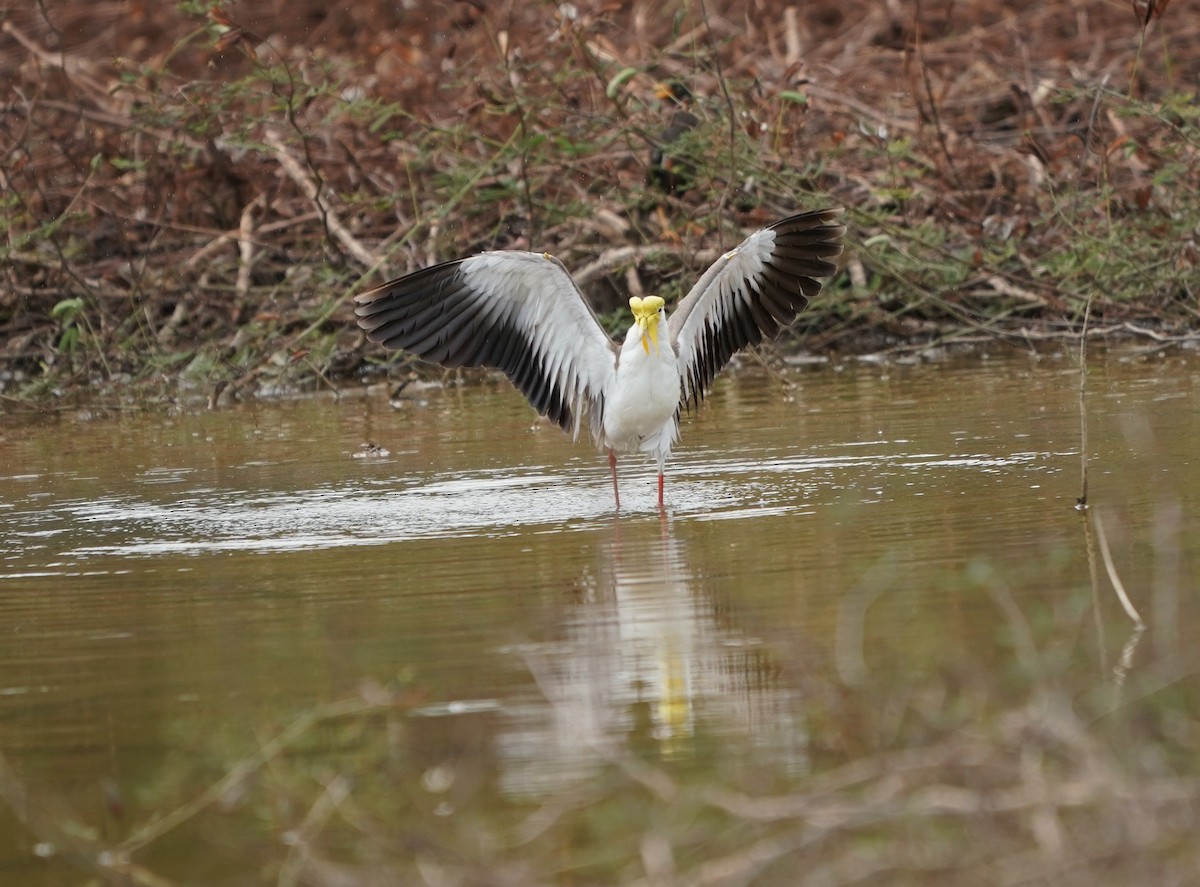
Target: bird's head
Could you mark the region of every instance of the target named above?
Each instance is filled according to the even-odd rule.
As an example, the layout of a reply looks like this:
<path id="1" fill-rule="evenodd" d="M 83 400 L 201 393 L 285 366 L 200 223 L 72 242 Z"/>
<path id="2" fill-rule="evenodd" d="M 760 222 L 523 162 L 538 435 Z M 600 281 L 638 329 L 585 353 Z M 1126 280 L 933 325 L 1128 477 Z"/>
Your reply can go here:
<path id="1" fill-rule="evenodd" d="M 630 305 L 636 324 L 642 335 L 642 343 L 646 353 L 650 354 L 650 343 L 653 342 L 656 353 L 658 349 L 658 326 L 663 314 L 665 303 L 661 297 L 651 296 L 640 298 L 635 296 L 630 298 Z"/>

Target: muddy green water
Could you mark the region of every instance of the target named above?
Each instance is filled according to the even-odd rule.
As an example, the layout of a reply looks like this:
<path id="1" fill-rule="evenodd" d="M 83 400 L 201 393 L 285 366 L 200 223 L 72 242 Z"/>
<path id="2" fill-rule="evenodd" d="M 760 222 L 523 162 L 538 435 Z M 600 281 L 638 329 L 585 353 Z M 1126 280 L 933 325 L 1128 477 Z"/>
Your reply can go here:
<path id="1" fill-rule="evenodd" d="M 0 884 L 65 884 L 106 877 L 103 856 L 204 791 L 306 714 L 364 699 L 383 711 L 321 722 L 175 827 L 125 846 L 130 860 L 166 883 L 340 883 L 297 849 L 311 840 L 348 872 L 382 857 L 413 861 L 426 883 L 462 883 L 429 875 L 487 870 L 498 858 L 561 883 L 623 883 L 653 870 L 653 822 L 607 821 L 559 833 L 550 852 L 535 843 L 564 813 L 612 799 L 614 762 L 628 756 L 681 783 L 763 793 L 798 791 L 823 771 L 996 718 L 1050 680 L 1123 755 L 1172 757 L 1198 737 L 1195 649 L 1200 648 L 1200 360 L 1195 355 L 1115 353 L 1093 357 L 1086 397 L 1090 492 L 1117 570 L 1149 628 L 1135 637 L 1099 561 L 1093 588 L 1083 520 L 1072 506 L 1080 490 L 1079 376 L 1071 353 L 906 366 L 858 364 L 790 370 L 782 378 L 748 370 L 722 382 L 700 414 L 687 418 L 668 474 L 666 515 L 656 512 L 653 467 L 632 457 L 622 461 L 622 515 L 615 516 L 605 460 L 537 422 L 519 396 L 501 383 L 425 391 L 394 409 L 380 390 L 166 416 L 151 414 L 4 424 L 0 455 Z M 1149 718 L 1176 725 L 1178 736 L 1121 739 L 1121 725 Z M 320 845 L 335 817 L 345 835 Z M 739 850 L 733 835 L 713 856 Z M 367 440 L 389 453 L 364 457 Z"/>

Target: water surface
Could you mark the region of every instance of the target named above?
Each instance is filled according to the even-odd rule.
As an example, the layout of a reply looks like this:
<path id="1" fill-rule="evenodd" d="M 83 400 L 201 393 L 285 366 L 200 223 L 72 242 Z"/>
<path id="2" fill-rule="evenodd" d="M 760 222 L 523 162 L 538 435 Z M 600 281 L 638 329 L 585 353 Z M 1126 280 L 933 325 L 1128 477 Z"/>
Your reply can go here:
<path id="1" fill-rule="evenodd" d="M 809 797 L 821 778 L 892 755 L 988 736 L 1002 757 L 1014 715 L 1050 693 L 1078 736 L 1105 743 L 1110 761 L 1191 779 L 1185 751 L 1200 744 L 1194 679 L 1198 644 L 1200 361 L 1193 355 L 1125 352 L 1092 357 L 1085 404 L 1090 501 L 1117 571 L 1148 628 L 1136 633 L 1112 590 L 1095 535 L 1073 506 L 1081 488 L 1080 377 L 1069 352 L 908 365 L 860 363 L 736 374 L 685 425 L 667 480 L 667 511 L 656 510 L 653 466 L 631 457 L 621 461 L 622 514 L 615 515 L 605 459 L 541 422 L 504 383 L 416 391 L 394 408 L 381 389 L 172 415 L 72 416 L 4 428 L 0 474 L 0 783 L 0 869 L 28 884 L 73 882 L 115 860 L 172 883 L 339 883 L 334 874 L 429 883 L 473 873 L 488 883 L 667 883 L 670 871 L 698 882 L 719 863 L 751 865 L 727 883 L 795 883 L 795 867 L 815 859 L 786 816 L 761 832 L 761 808 L 718 827 L 702 825 L 718 790 L 744 798 Z M 159 835 L 146 826 L 218 784 L 212 803 Z M 934 782 L 983 792 L 947 769 Z M 1054 843 L 1035 827 L 1019 848 Z M 997 827 L 994 857 L 1014 852 Z M 241 761 L 248 776 L 219 784 Z M 293 724 L 283 749 L 270 744 Z"/>

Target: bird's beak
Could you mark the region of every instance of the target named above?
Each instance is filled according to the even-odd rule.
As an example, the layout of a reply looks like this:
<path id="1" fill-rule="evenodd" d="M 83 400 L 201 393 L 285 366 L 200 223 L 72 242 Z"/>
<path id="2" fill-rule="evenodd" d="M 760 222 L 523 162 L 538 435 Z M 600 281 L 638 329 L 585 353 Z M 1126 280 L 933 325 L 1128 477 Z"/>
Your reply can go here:
<path id="1" fill-rule="evenodd" d="M 650 354 L 650 344 L 653 343 L 656 354 L 659 350 L 658 335 L 657 337 L 660 313 L 665 303 L 661 297 L 655 296 L 650 296 L 643 299 L 636 297 L 631 297 L 630 304 L 636 323 L 642 334 L 642 343 L 646 353 Z"/>

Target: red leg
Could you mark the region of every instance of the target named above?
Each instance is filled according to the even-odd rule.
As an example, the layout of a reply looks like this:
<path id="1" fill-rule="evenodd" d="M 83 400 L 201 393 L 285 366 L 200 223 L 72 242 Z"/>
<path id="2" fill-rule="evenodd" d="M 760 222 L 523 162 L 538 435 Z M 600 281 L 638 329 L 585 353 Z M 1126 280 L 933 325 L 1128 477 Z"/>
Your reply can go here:
<path id="1" fill-rule="evenodd" d="M 664 474 L 660 471 L 658 475 L 658 505 L 659 509 L 664 509 Z"/>
<path id="2" fill-rule="evenodd" d="M 617 473 L 616 469 L 617 461 L 615 453 L 610 447 L 608 450 L 608 459 L 612 478 L 616 508 L 619 512 L 620 505 L 619 496 L 619 490 L 617 480 Z"/>

